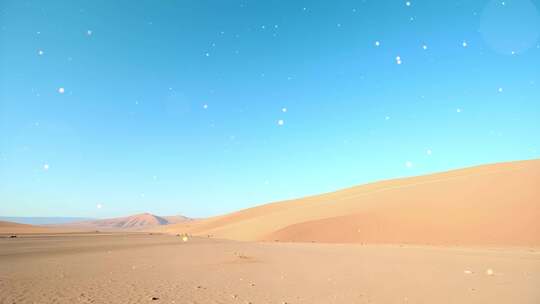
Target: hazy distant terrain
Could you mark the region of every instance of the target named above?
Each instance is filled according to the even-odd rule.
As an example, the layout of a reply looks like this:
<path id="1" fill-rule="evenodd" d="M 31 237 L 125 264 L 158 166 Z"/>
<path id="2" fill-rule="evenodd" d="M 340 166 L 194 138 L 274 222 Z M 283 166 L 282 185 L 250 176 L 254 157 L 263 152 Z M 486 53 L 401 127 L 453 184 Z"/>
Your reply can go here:
<path id="1" fill-rule="evenodd" d="M 67 233 L 82 232 L 77 229 L 40 226 L 38 226 L 4 221 L 0 221 L 0 236 L 18 235 L 41 234 L 52 234 Z"/>
<path id="2" fill-rule="evenodd" d="M 92 218 L 76 217 L 14 217 L 0 216 L 0 221 L 5 221 L 19 223 L 23 224 L 38 225 L 63 224 L 66 223 L 94 220 Z"/>
<path id="3" fill-rule="evenodd" d="M 60 227 L 92 230 L 112 231 L 139 230 L 143 230 L 166 225 L 176 224 L 184 222 L 191 221 L 191 219 L 187 217 L 179 215 L 173 216 L 159 216 L 148 213 L 144 213 L 123 217 L 104 219 L 82 221 L 66 223 L 54 226 Z"/>

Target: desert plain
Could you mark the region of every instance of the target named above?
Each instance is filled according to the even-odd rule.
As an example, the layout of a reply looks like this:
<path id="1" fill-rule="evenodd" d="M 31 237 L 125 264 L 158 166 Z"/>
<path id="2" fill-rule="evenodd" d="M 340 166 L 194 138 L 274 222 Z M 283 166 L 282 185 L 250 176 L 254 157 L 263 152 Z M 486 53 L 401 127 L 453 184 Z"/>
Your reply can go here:
<path id="1" fill-rule="evenodd" d="M 217 217 L 141 227 L 97 232 L 81 226 L 41 227 L 2 222 L 0 228 L 0 303 L 312 303 L 540 303 L 540 160 L 482 166 L 424 176 L 379 182 L 306 198 L 264 205 Z M 144 214 L 144 223 L 153 223 L 150 215 Z"/>

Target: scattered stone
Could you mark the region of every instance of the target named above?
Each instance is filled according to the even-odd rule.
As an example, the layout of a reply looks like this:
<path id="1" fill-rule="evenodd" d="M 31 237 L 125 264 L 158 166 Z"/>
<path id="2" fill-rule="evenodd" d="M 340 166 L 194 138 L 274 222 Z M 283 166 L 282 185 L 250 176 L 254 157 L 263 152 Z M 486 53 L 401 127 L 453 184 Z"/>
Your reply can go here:
<path id="1" fill-rule="evenodd" d="M 151 300 L 154 301 L 159 300 L 159 298 L 157 297 L 152 297 Z"/>
<path id="2" fill-rule="evenodd" d="M 494 271 L 491 269 L 487 269 L 486 271 L 486 275 L 490 276 L 494 275 Z"/>
<path id="3" fill-rule="evenodd" d="M 16 235 L 12 235 L 8 238 L 17 238 L 17 236 Z"/>
<path id="4" fill-rule="evenodd" d="M 474 273 L 470 270 L 464 270 L 464 273 L 469 275 Z"/>

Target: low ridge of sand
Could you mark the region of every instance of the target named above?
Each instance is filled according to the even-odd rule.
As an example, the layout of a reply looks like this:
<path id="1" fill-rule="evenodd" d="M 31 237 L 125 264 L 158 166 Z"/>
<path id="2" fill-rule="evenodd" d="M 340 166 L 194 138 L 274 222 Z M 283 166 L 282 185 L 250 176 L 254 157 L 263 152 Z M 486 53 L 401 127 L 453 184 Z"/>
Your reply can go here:
<path id="1" fill-rule="evenodd" d="M 422 176 L 377 182 L 321 195 L 264 205 L 221 216 L 163 227 L 164 231 L 172 233 L 188 233 L 227 239 L 249 241 L 321 242 L 342 243 L 398 243 L 458 245 L 540 246 L 540 160 L 523 161 L 493 164 Z"/>
<path id="2" fill-rule="evenodd" d="M 30 234 L 46 234 L 65 233 L 80 232 L 80 230 L 74 229 L 64 229 L 60 228 L 46 227 L 17 223 L 4 221 L 0 221 L 0 235 L 7 235 Z"/>

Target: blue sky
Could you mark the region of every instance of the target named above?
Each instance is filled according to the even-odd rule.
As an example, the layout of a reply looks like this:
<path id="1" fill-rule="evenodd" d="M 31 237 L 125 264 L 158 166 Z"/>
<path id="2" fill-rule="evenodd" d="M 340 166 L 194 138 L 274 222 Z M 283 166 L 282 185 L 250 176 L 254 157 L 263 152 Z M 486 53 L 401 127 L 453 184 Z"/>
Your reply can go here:
<path id="1" fill-rule="evenodd" d="M 537 4 L 528 0 L 488 1 L 130 1 L 0 1 L 0 216 L 63 216 L 108 217 L 148 211 L 164 215 L 180 213 L 196 217 L 214 215 L 273 201 L 320 193 L 378 180 L 415 175 L 492 162 L 538 158 L 540 147 L 540 14 Z"/>

